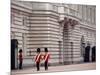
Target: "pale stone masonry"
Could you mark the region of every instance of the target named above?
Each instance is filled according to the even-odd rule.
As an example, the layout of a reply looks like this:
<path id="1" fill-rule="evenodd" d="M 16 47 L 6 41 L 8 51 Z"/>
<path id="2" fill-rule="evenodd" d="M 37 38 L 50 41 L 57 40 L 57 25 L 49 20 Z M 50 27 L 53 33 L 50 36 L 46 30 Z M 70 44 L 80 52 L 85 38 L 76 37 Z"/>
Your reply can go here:
<path id="1" fill-rule="evenodd" d="M 16 38 L 14 39 L 18 39 L 19 44 L 18 47 L 19 49 L 22 48 L 24 53 L 24 65 L 33 64 L 33 58 L 36 52 L 37 47 L 38 48 L 41 48 L 42 53 L 43 52 L 45 47 L 47 47 L 50 53 L 50 60 L 49 62 L 52 66 L 55 62 L 55 64 L 65 64 L 78 63 L 83 61 L 83 52 L 84 52 L 82 48 L 82 43 L 85 43 L 86 46 L 88 42 L 89 44 L 90 42 L 91 47 L 95 45 L 96 45 L 96 6 L 94 5 L 79 5 L 71 4 L 57 3 L 39 2 L 34 2 L 22 1 L 12 0 L 11 3 L 11 39 Z M 67 18 L 67 20 L 64 20 L 64 18 Z M 77 22 L 75 25 L 74 21 Z"/>

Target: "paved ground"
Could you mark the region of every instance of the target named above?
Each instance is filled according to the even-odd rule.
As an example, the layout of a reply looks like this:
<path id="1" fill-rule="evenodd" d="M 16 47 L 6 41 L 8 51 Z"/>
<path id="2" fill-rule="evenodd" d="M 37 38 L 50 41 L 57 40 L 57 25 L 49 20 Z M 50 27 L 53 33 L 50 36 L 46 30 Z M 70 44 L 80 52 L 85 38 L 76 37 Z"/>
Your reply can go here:
<path id="1" fill-rule="evenodd" d="M 45 72 L 44 67 L 40 67 L 40 71 L 37 71 L 36 68 L 32 67 L 34 68 L 30 67 L 32 68 L 27 68 L 20 70 L 12 70 L 11 73 L 13 75 L 18 75 L 29 74 L 42 73 L 54 72 L 65 71 L 74 71 L 87 70 L 95 70 L 96 68 L 96 63 L 86 63 L 82 64 L 78 64 L 70 65 L 56 66 L 50 66 L 48 70 L 46 71 Z"/>

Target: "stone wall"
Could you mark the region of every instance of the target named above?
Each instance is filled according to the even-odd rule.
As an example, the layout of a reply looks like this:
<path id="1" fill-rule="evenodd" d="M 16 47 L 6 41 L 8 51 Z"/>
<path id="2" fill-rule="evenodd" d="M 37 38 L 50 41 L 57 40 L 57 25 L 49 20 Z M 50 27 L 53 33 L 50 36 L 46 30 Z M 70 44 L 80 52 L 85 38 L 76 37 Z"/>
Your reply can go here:
<path id="1" fill-rule="evenodd" d="M 95 45 L 96 38 L 96 34 L 95 17 L 95 6 L 88 6 L 64 4 L 65 5 L 52 3 L 31 2 L 15 1 L 15 0 L 11 2 L 11 39 L 16 38 L 14 39 L 18 39 L 19 44 L 18 47 L 19 49 L 22 48 L 24 53 L 23 52 L 24 58 L 24 65 L 28 64 L 32 64 L 34 63 L 33 59 L 36 53 L 37 48 L 41 48 L 42 53 L 44 52 L 44 48 L 47 47 L 50 53 L 50 59 L 49 63 L 51 63 L 51 65 L 55 63 L 56 64 L 60 64 L 60 63 L 64 64 L 65 61 L 65 64 L 78 63 L 83 61 L 83 58 L 81 54 L 81 38 L 83 35 L 85 39 L 85 43 L 87 43 L 89 41 L 91 44 L 91 46 Z M 63 20 L 64 20 L 64 17 L 70 18 L 73 20 L 79 21 L 78 22 L 78 24 L 74 26 L 74 28 L 69 27 L 68 30 L 67 30 L 65 25 L 62 23 L 58 23 Z M 91 17 L 87 17 L 87 13 L 90 13 L 90 11 L 94 12 L 92 14 L 91 12 L 92 20 Z M 89 9 L 91 10 L 89 11 L 85 11 Z M 88 21 L 87 21 L 89 18 L 91 19 Z M 75 9 L 74 7 L 75 5 Z M 84 17 L 85 15 L 85 18 Z"/>

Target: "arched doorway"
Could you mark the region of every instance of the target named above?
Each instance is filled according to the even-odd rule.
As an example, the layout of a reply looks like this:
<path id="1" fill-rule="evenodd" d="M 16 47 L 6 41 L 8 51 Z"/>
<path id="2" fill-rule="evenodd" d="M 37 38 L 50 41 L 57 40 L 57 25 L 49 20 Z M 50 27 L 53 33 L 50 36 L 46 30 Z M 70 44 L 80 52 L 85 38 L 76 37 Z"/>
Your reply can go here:
<path id="1" fill-rule="evenodd" d="M 11 69 L 17 69 L 18 67 L 17 54 L 18 56 L 18 40 L 16 39 L 11 39 Z"/>
<path id="2" fill-rule="evenodd" d="M 74 19 L 65 17 L 64 20 L 61 21 L 61 24 L 63 28 L 63 63 L 65 64 L 69 64 L 73 63 L 73 51 L 74 41 L 73 43 L 71 36 L 72 38 L 73 33 L 72 35 L 72 29 L 73 31 L 74 27 L 78 22 L 75 20 Z"/>

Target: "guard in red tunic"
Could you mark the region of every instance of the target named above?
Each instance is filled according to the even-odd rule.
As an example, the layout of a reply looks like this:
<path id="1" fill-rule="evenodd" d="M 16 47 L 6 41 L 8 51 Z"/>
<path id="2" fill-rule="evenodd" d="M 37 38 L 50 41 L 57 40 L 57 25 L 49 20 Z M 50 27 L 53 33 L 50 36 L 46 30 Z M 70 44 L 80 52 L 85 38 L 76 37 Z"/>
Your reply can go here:
<path id="1" fill-rule="evenodd" d="M 22 49 L 20 49 L 19 52 L 19 69 L 22 69 L 23 58 L 22 53 Z"/>
<path id="2" fill-rule="evenodd" d="M 49 49 L 45 48 L 45 53 L 44 57 L 45 65 L 45 70 L 48 70 L 48 60 L 50 56 L 48 52 L 48 50 Z"/>
<path id="3" fill-rule="evenodd" d="M 37 70 L 38 72 L 40 69 L 40 61 L 41 57 L 40 48 L 38 48 L 37 51 L 37 56 L 36 54 L 35 59 Z"/>

